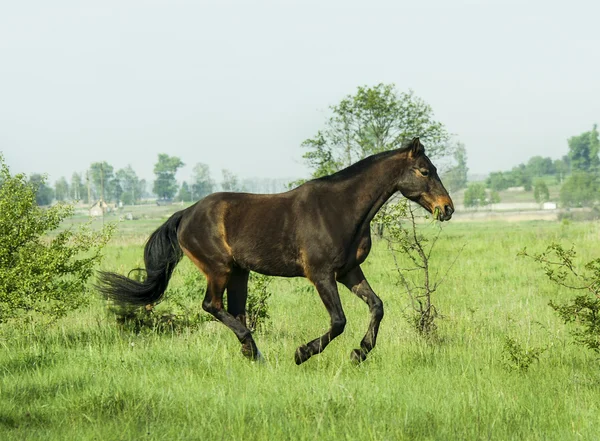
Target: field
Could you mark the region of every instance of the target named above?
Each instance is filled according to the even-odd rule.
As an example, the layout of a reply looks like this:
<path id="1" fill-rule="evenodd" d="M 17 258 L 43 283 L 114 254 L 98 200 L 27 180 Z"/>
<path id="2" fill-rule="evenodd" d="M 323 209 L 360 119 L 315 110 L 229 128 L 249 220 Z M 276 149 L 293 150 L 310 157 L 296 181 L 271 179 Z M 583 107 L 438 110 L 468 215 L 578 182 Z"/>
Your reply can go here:
<path id="1" fill-rule="evenodd" d="M 599 223 L 522 222 L 518 223 L 445 223 L 444 230 L 430 264 L 442 274 L 464 244 L 464 249 L 433 299 L 441 314 L 438 339 L 432 342 L 418 337 L 404 315 L 409 302 L 395 275 L 393 261 L 383 242 L 377 242 L 363 269 L 386 308 L 377 346 L 363 365 L 352 365 L 349 355 L 362 339 L 369 317 L 364 303 L 339 286 L 348 322 L 346 330 L 320 355 L 297 367 L 292 360 L 295 348 L 321 334 L 328 326 L 328 316 L 313 288 L 304 279 L 274 279 L 269 285 L 271 324 L 255 338 L 267 361 L 261 364 L 245 361 L 233 334 L 221 324 L 208 320 L 191 327 L 178 327 L 170 332 L 157 329 L 137 332 L 119 327 L 103 301 L 93 298 L 89 306 L 48 327 L 33 323 L 0 327 L 0 440 L 9 440 L 393 440 L 600 440 L 600 368 L 597 356 L 573 343 L 567 329 L 548 305 L 549 299 L 561 300 L 573 295 L 549 283 L 537 265 L 516 255 L 525 245 L 532 251 L 542 251 L 551 240 L 577 245 L 582 261 L 597 257 L 600 232 Z M 147 234 L 165 219 L 145 219 L 125 222 L 107 250 L 103 268 L 123 272 L 141 264 L 142 247 Z M 547 348 L 527 370 L 510 369 L 505 364 L 507 337 L 525 348 Z M 194 268 L 185 260 L 176 270 L 171 289 L 182 288 Z M 202 286 L 198 287 L 197 299 L 186 304 L 196 314 L 201 314 Z M 163 308 L 171 307 L 168 292 Z"/>

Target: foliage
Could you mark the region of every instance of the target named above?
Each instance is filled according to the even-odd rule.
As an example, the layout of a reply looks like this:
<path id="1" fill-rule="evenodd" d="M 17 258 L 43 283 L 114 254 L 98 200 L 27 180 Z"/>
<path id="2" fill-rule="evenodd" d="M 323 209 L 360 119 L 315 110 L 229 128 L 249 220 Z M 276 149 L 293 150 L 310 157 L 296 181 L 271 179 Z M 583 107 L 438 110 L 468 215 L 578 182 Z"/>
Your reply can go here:
<path id="1" fill-rule="evenodd" d="M 64 177 L 60 177 L 55 183 L 55 197 L 57 201 L 62 201 L 60 202 L 66 201 L 69 197 L 69 185 L 67 181 Z"/>
<path id="2" fill-rule="evenodd" d="M 563 207 L 578 207 L 591 206 L 600 199 L 600 179 L 597 174 L 579 171 L 575 171 L 566 179 L 560 190 L 560 200 Z"/>
<path id="3" fill-rule="evenodd" d="M 429 157 L 439 157 L 448 152 L 449 135 L 442 123 L 435 121 L 432 108 L 412 92 L 398 92 L 392 84 L 379 84 L 373 87 L 358 87 L 355 95 L 348 95 L 336 105 L 330 107 L 332 114 L 322 130 L 318 131 L 315 137 L 305 140 L 301 145 L 308 150 L 303 156 L 312 171 L 312 177 L 321 177 L 335 172 L 358 160 L 379 152 L 400 147 L 415 136 L 419 136 L 426 145 Z"/>
<path id="4" fill-rule="evenodd" d="M 133 205 L 139 202 L 142 196 L 143 190 L 142 185 L 146 184 L 140 180 L 130 164 L 125 168 L 117 171 L 116 176 L 119 182 L 119 186 L 122 190 L 119 199 L 126 205 Z"/>
<path id="5" fill-rule="evenodd" d="M 580 293 L 568 302 L 562 303 L 550 302 L 550 306 L 558 313 L 565 323 L 572 325 L 572 333 L 576 342 L 600 354 L 600 258 L 590 261 L 582 266 L 575 264 L 576 254 L 574 247 L 566 249 L 557 243 L 551 243 L 543 253 L 531 255 L 524 248 L 520 253 L 520 255 L 530 258 L 541 265 L 547 277 L 553 282 L 558 285 Z"/>
<path id="6" fill-rule="evenodd" d="M 256 273 L 250 273 L 248 289 L 248 296 L 246 308 L 246 314 L 247 326 L 252 332 L 265 330 L 270 320 L 269 307 L 268 301 L 272 294 L 269 289 L 269 285 L 272 279 L 270 277 Z"/>
<path id="7" fill-rule="evenodd" d="M 88 298 L 87 282 L 100 258 L 102 249 L 110 238 L 112 227 L 108 227 L 96 233 L 84 228 L 78 231 L 66 230 L 59 232 L 51 239 L 44 237 L 45 234 L 58 228 L 62 220 L 73 214 L 73 206 L 58 204 L 45 210 L 39 207 L 36 202 L 36 187 L 28 183 L 25 176 L 21 174 L 11 176 L 8 168 L 0 155 L 0 173 L 2 184 L 0 188 L 0 269 L 0 322 L 31 313 L 38 313 L 51 319 L 55 319 L 82 305 Z"/>
<path id="8" fill-rule="evenodd" d="M 87 191 L 82 183 L 81 175 L 77 173 L 73 173 L 71 178 L 70 193 L 71 199 L 74 201 L 82 201 L 86 203 L 88 202 Z"/>
<path id="9" fill-rule="evenodd" d="M 443 277 L 438 280 L 434 281 L 431 273 L 430 258 L 442 231 L 438 223 L 438 231 L 430 240 L 419 232 L 418 223 L 430 217 L 421 215 L 416 211 L 408 200 L 404 199 L 396 204 L 389 204 L 387 212 L 376 214 L 376 220 L 385 226 L 384 238 L 388 249 L 393 257 L 398 279 L 397 284 L 403 285 L 410 299 L 411 309 L 406 316 L 409 322 L 420 335 L 430 338 L 435 338 L 437 327 L 435 321 L 438 316 L 438 311 L 432 301 L 432 296 L 443 281 Z M 401 257 L 408 257 L 409 267 L 404 267 L 400 261 Z M 410 279 L 404 275 L 407 271 L 417 275 Z M 407 220 L 409 227 L 403 227 L 402 222 Z"/>
<path id="10" fill-rule="evenodd" d="M 101 199 L 107 201 L 114 200 L 114 193 L 115 187 L 113 182 L 114 176 L 114 167 L 104 161 L 102 162 L 95 162 L 90 165 L 89 175 L 93 196 L 95 200 Z"/>
<path id="11" fill-rule="evenodd" d="M 189 202 L 192 201 L 192 194 L 186 181 L 183 181 L 178 193 L 175 199 L 177 201 Z"/>
<path id="12" fill-rule="evenodd" d="M 509 370 L 517 370 L 523 372 L 527 371 L 533 363 L 539 360 L 540 355 L 548 349 L 548 347 L 538 347 L 526 348 L 516 340 L 510 337 L 505 337 L 502 358 L 503 365 Z"/>
<path id="13" fill-rule="evenodd" d="M 456 164 L 443 175 L 442 180 L 450 193 L 460 190 L 467 187 L 467 176 L 468 172 L 467 161 L 467 153 L 464 144 L 459 142 L 454 149 L 454 153 L 453 154 Z"/>
<path id="14" fill-rule="evenodd" d="M 600 151 L 600 143 L 599 134 L 597 129 L 597 125 L 594 125 L 591 131 L 585 132 L 578 136 L 574 136 L 568 139 L 569 150 L 569 154 L 568 154 L 573 172 L 590 172 L 594 173 L 600 171 L 600 159 L 599 155 Z"/>
<path id="15" fill-rule="evenodd" d="M 32 174 L 29 180 L 29 182 L 35 190 L 35 198 L 37 206 L 43 206 L 50 205 L 53 200 L 54 196 L 54 192 L 51 187 L 46 184 L 46 177 L 39 174 Z M 4 162 L 1 163 L 4 164 Z"/>
<path id="16" fill-rule="evenodd" d="M 534 184 L 534 197 L 537 203 L 543 203 L 549 201 L 549 190 L 547 186 L 545 181 L 541 179 L 537 179 Z"/>
<path id="17" fill-rule="evenodd" d="M 477 182 L 469 184 L 464 194 L 464 203 L 465 207 L 478 207 L 485 206 L 489 204 L 486 193 L 485 185 L 482 183 Z"/>
<path id="18" fill-rule="evenodd" d="M 221 183 L 221 187 L 223 191 L 232 192 L 237 192 L 241 191 L 241 187 L 239 183 L 238 177 L 232 172 L 226 169 L 222 170 L 223 179 Z"/>
<path id="19" fill-rule="evenodd" d="M 168 200 L 173 198 L 176 193 L 178 188 L 175 176 L 178 169 L 184 165 L 180 158 L 162 153 L 158 155 L 158 161 L 154 167 L 154 172 L 156 176 L 156 180 L 154 182 L 153 191 L 159 198 Z"/>
<path id="20" fill-rule="evenodd" d="M 212 178 L 211 178 L 209 166 L 206 164 L 201 163 L 197 163 L 194 167 L 192 175 L 191 191 L 192 195 L 192 200 L 197 200 L 201 199 L 210 194 L 214 191 L 215 184 Z"/>

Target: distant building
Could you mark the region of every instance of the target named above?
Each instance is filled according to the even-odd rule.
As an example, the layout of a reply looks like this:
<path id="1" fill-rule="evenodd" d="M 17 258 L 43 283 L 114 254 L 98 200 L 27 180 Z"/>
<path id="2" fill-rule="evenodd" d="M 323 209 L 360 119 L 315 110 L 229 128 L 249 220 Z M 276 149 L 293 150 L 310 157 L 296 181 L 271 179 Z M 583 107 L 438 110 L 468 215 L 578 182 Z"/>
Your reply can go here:
<path id="1" fill-rule="evenodd" d="M 557 204 L 554 202 L 545 202 L 544 204 L 543 202 L 542 208 L 545 210 L 556 210 L 557 208 Z"/>
<path id="2" fill-rule="evenodd" d="M 107 203 L 103 200 L 99 200 L 90 207 L 89 211 L 89 215 L 92 217 L 100 217 L 104 215 L 104 213 L 109 212 L 110 208 Z"/>

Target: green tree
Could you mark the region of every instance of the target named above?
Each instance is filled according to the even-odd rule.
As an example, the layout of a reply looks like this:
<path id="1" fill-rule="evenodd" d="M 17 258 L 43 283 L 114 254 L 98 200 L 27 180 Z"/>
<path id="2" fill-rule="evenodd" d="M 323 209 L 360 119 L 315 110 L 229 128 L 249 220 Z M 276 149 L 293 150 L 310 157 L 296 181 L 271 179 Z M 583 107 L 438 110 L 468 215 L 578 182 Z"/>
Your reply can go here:
<path id="1" fill-rule="evenodd" d="M 549 201 L 549 190 L 544 180 L 539 179 L 535 181 L 534 188 L 534 197 L 537 203 L 541 203 Z"/>
<path id="2" fill-rule="evenodd" d="M 121 169 L 116 172 L 116 177 L 122 190 L 122 194 L 120 196 L 120 200 L 126 205 L 135 205 L 141 198 L 140 180 L 130 164 L 125 168 Z"/>
<path id="3" fill-rule="evenodd" d="M 110 183 L 114 178 L 114 169 L 111 165 L 104 161 L 105 162 L 96 162 L 91 164 L 89 172 L 89 178 L 91 182 L 93 197 L 96 200 L 103 199 L 101 200 L 109 201 L 114 200 L 113 195 L 114 189 Z"/>
<path id="4" fill-rule="evenodd" d="M 210 194 L 214 191 L 214 182 L 211 177 L 210 172 L 209 165 L 201 163 L 197 163 L 193 168 L 191 190 L 193 199 L 196 200 L 201 199 Z"/>
<path id="5" fill-rule="evenodd" d="M 87 191 L 83 185 L 81 175 L 75 172 L 71 178 L 70 193 L 72 201 L 82 201 L 87 203 Z"/>
<path id="6" fill-rule="evenodd" d="M 563 156 L 563 158 L 554 161 L 553 166 L 555 171 L 556 183 L 562 184 L 566 176 L 569 172 L 570 166 L 570 162 L 568 156 Z"/>
<path id="7" fill-rule="evenodd" d="M 330 107 L 332 114 L 322 130 L 318 131 L 315 137 L 305 140 L 301 145 L 308 150 L 303 156 L 312 171 L 313 178 L 330 174 L 358 160 L 375 153 L 400 147 L 407 141 L 418 135 L 427 146 L 428 156 L 433 157 L 440 156 L 448 152 L 449 135 L 444 126 L 434 119 L 433 109 L 412 91 L 406 93 L 397 91 L 392 84 L 379 84 L 373 87 L 359 87 L 354 95 L 347 95 L 339 104 Z"/>
<path id="8" fill-rule="evenodd" d="M 57 201 L 64 201 L 68 199 L 69 197 L 69 185 L 67 181 L 64 177 L 60 177 L 55 183 L 55 197 Z"/>
<path id="9" fill-rule="evenodd" d="M 36 202 L 39 206 L 50 205 L 54 197 L 54 193 L 53 189 L 46 184 L 46 178 L 39 174 L 32 174 L 29 181 L 36 190 L 36 197 L 35 195 Z"/>
<path id="10" fill-rule="evenodd" d="M 556 170 L 555 171 L 554 163 L 550 157 L 534 156 L 528 160 L 526 167 L 528 171 L 529 175 L 535 177 L 554 174 Z"/>
<path id="11" fill-rule="evenodd" d="M 192 201 L 192 195 L 188 185 L 186 181 L 183 181 L 183 182 L 176 197 L 176 201 L 188 202 Z"/>
<path id="12" fill-rule="evenodd" d="M 467 153 L 464 144 L 458 142 L 454 150 L 453 156 L 456 164 L 444 174 L 442 179 L 446 187 L 451 193 L 467 187 L 467 176 L 468 172 L 467 161 Z"/>
<path id="13" fill-rule="evenodd" d="M 486 186 L 493 191 L 501 191 L 506 189 L 514 185 L 514 181 L 510 172 L 499 172 L 491 172 L 486 181 Z"/>
<path id="14" fill-rule="evenodd" d="M 599 135 L 596 124 L 591 131 L 582 133 L 581 135 L 572 137 L 568 140 L 569 150 L 569 157 L 572 171 L 589 172 L 598 172 L 600 168 L 600 160 L 599 156 L 600 150 L 600 144 Z"/>
<path id="15" fill-rule="evenodd" d="M 235 174 L 230 171 L 226 169 L 222 170 L 223 179 L 221 183 L 221 187 L 223 191 L 232 192 L 237 192 L 241 191 L 241 189 L 238 178 Z"/>
<path id="16" fill-rule="evenodd" d="M 486 189 L 484 183 L 477 182 L 469 184 L 464 194 L 464 203 L 465 207 L 476 207 L 488 205 L 488 201 L 486 195 Z"/>
<path id="17" fill-rule="evenodd" d="M 600 184 L 598 175 L 581 171 L 574 171 L 565 181 L 560 191 L 560 200 L 563 207 L 582 207 L 592 205 L 600 199 Z"/>
<path id="18" fill-rule="evenodd" d="M 178 186 L 175 177 L 177 170 L 184 165 L 180 158 L 175 156 L 169 156 L 166 154 L 158 154 L 158 161 L 155 165 L 154 170 L 156 177 L 153 188 L 154 193 L 161 199 L 172 199 L 177 192 Z"/>
<path id="19" fill-rule="evenodd" d="M 95 233 L 88 228 L 80 230 L 66 229 L 48 238 L 46 233 L 57 229 L 63 219 L 73 214 L 73 206 L 59 203 L 47 209 L 40 208 L 36 200 L 36 194 L 44 178 L 34 185 L 21 174 L 11 176 L 2 156 L 0 155 L 0 255 L 0 323 L 28 314 L 37 313 L 51 319 L 57 318 L 78 307 L 90 298 L 88 281 L 101 257 L 100 252 L 112 234 L 112 226 Z"/>

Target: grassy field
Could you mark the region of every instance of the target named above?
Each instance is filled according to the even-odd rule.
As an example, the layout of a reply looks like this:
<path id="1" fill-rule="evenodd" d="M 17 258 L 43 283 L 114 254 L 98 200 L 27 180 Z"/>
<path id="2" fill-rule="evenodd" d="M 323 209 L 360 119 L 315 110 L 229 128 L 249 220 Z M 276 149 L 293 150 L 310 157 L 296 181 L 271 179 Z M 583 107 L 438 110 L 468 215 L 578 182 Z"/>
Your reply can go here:
<path id="1" fill-rule="evenodd" d="M 296 347 L 321 334 L 328 326 L 328 316 L 313 288 L 303 279 L 272 279 L 271 325 L 255 338 L 267 361 L 261 365 L 244 360 L 234 335 L 221 324 L 207 320 L 191 328 L 179 327 L 171 332 L 147 330 L 138 333 L 119 328 L 103 301 L 92 299 L 90 306 L 46 328 L 35 324 L 15 324 L 0 326 L 0 440 L 344 440 L 600 440 L 600 364 L 595 354 L 573 344 L 568 331 L 548 305 L 549 299 L 567 299 L 571 294 L 550 284 L 536 264 L 515 256 L 524 246 L 539 252 L 552 240 L 577 245 L 583 260 L 597 257 L 600 232 L 599 223 L 451 223 L 446 224 L 431 264 L 443 273 L 464 244 L 464 249 L 433 300 L 443 316 L 439 321 L 439 338 L 433 343 L 418 337 L 403 315 L 409 303 L 404 291 L 396 282 L 393 260 L 381 241 L 362 268 L 387 307 L 377 346 L 363 365 L 353 365 L 348 357 L 365 333 L 369 319 L 366 305 L 340 286 L 348 323 L 344 334 L 332 342 L 324 353 L 297 367 L 292 359 Z M 142 262 L 141 253 L 146 235 L 163 220 L 145 219 L 125 223 L 108 249 L 103 268 L 125 272 Z M 508 369 L 503 362 L 506 338 L 515 339 L 523 348 L 547 348 L 527 371 Z M 194 268 L 185 260 L 178 268 L 171 285 L 174 295 L 185 284 Z M 194 314 L 201 314 L 202 285 L 195 299 L 186 304 Z M 167 293 L 164 310 L 174 306 Z"/>

